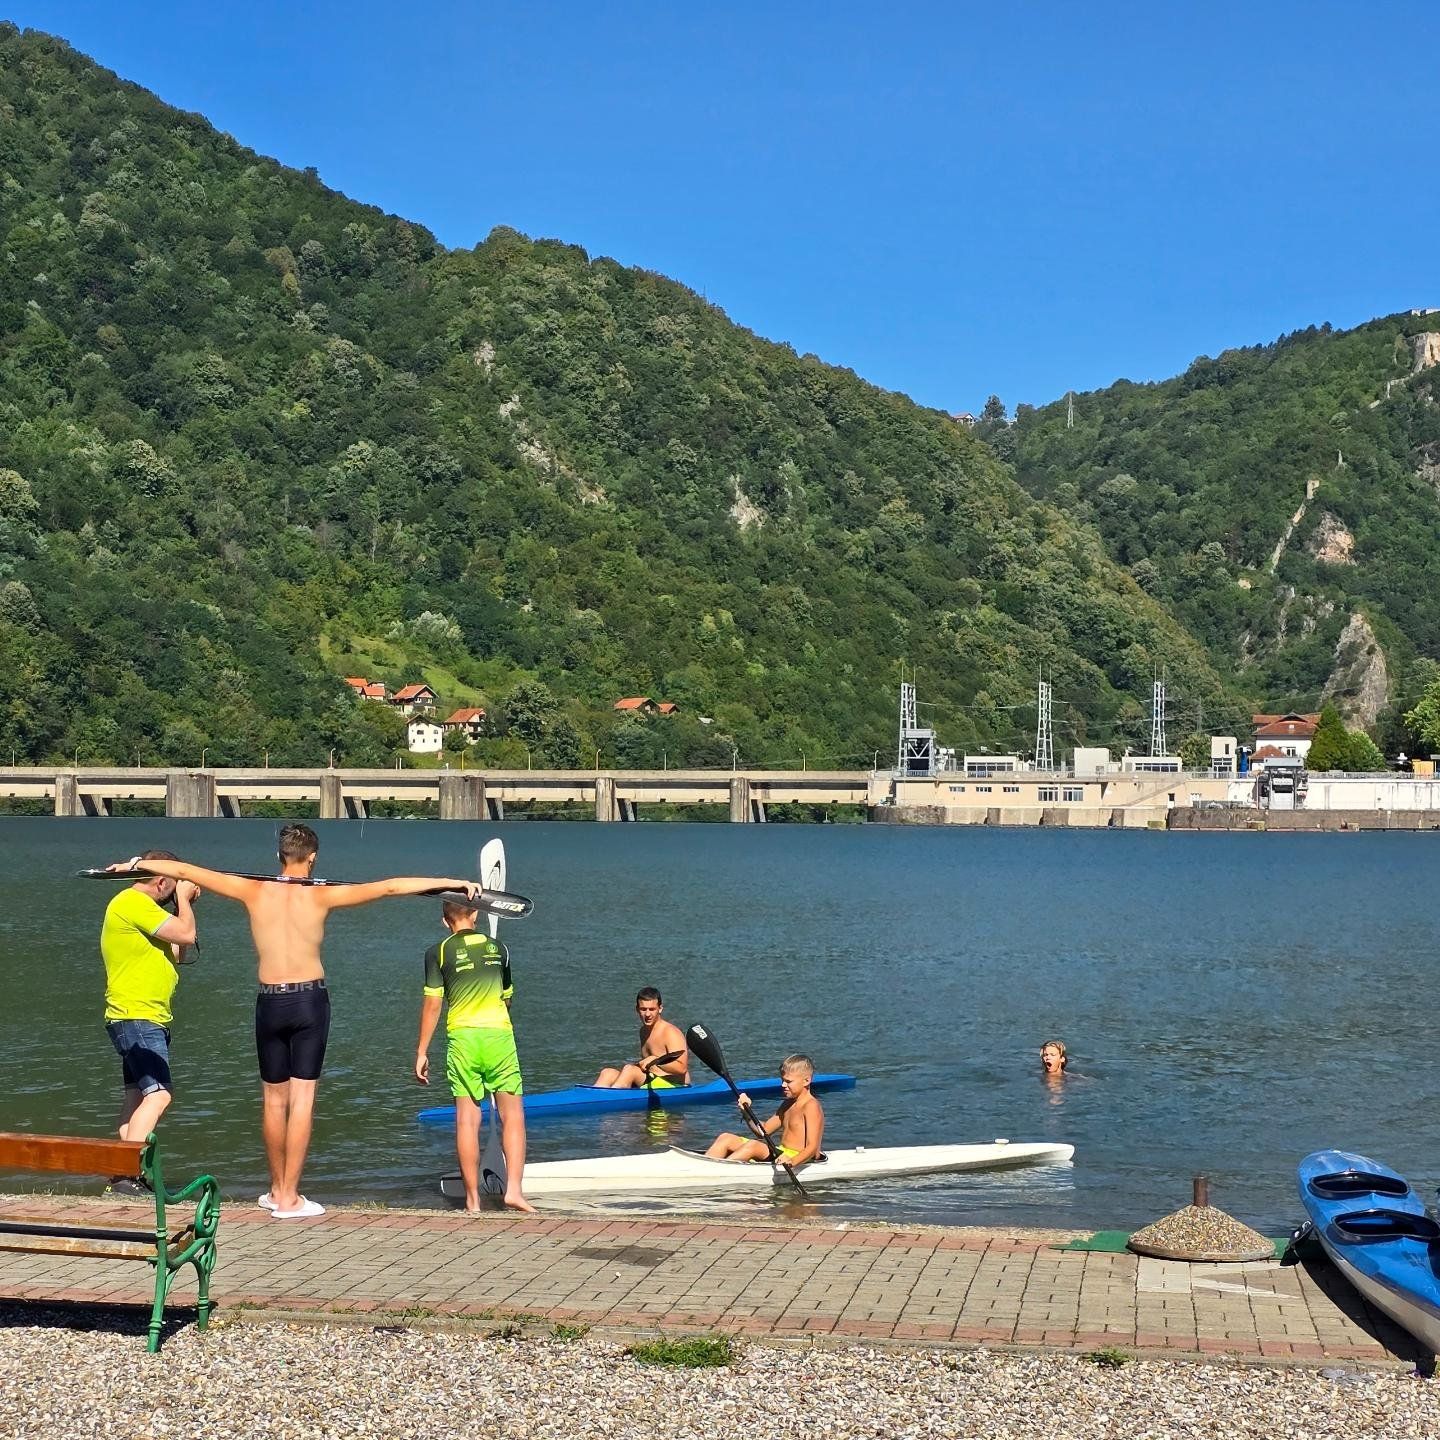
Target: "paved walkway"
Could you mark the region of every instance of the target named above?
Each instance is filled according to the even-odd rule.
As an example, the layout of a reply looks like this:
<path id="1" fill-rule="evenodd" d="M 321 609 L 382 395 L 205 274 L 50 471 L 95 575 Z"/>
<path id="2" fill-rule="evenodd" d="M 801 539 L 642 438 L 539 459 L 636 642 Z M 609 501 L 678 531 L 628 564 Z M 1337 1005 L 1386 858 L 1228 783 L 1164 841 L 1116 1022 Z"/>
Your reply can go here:
<path id="1" fill-rule="evenodd" d="M 765 1337 L 831 1337 L 923 1343 L 1001 1344 L 1326 1361 L 1414 1363 L 1414 1342 L 1371 1309 L 1323 1260 L 1311 1267 L 1266 1262 L 1194 1266 L 1121 1254 L 1058 1251 L 1053 1237 L 986 1231 L 790 1224 L 763 1225 L 561 1217 L 466 1216 L 444 1212 L 338 1209 L 312 1222 L 276 1222 L 256 1209 L 225 1208 L 213 1292 L 222 1313 L 248 1310 L 527 1320 L 676 1331 L 705 1329 Z M 137 1264 L 0 1252 L 0 1297 L 85 1303 L 146 1302 L 148 1269 Z M 23 1209 L 134 1223 L 149 1211 L 142 1205 L 29 1195 Z M 193 1278 L 184 1278 L 173 1293 L 182 1306 L 194 1293 Z"/>

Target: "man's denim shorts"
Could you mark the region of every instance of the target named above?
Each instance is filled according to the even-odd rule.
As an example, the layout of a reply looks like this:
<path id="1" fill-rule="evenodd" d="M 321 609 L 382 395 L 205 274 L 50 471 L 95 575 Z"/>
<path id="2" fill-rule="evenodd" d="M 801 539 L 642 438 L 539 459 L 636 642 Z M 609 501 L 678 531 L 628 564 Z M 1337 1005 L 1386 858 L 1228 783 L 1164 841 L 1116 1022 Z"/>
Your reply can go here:
<path id="1" fill-rule="evenodd" d="M 173 1092 L 169 1060 L 170 1030 L 152 1021 L 128 1019 L 107 1022 L 106 1029 L 115 1048 L 121 1057 L 125 1087 L 139 1090 L 143 1096 L 161 1090 Z"/>

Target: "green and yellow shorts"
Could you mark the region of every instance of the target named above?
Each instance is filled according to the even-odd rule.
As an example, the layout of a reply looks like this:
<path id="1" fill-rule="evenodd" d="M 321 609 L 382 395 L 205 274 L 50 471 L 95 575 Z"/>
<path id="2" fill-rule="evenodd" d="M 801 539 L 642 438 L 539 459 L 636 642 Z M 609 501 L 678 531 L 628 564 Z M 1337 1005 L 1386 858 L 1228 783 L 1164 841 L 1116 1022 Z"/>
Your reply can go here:
<path id="1" fill-rule="evenodd" d="M 646 1083 L 649 1089 L 666 1090 L 682 1088 L 689 1088 L 666 1076 L 654 1075 Z"/>
<path id="2" fill-rule="evenodd" d="M 506 1028 L 463 1028 L 448 1033 L 446 1073 L 452 1092 L 458 1098 L 470 1098 L 478 1102 L 488 1093 L 523 1095 L 523 1084 L 513 1030 Z"/>

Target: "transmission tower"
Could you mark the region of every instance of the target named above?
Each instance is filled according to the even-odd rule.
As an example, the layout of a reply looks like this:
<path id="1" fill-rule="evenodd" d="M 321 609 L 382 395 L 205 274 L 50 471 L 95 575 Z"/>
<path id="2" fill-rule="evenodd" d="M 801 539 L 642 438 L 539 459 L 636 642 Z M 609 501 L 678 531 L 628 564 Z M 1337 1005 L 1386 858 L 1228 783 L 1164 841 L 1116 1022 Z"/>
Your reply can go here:
<path id="1" fill-rule="evenodd" d="M 929 776 L 935 774 L 936 762 L 935 732 L 932 727 L 918 727 L 916 711 L 916 688 L 913 683 L 901 681 L 900 720 L 897 756 L 897 772 L 904 776 Z"/>
<path id="2" fill-rule="evenodd" d="M 1074 419 L 1074 394 L 1072 390 L 1067 396 L 1066 429 L 1073 429 Z"/>
<path id="3" fill-rule="evenodd" d="M 1052 709 L 1052 685 L 1042 679 L 1038 680 L 1037 699 L 1037 727 L 1035 751 L 1035 766 L 1038 771 L 1048 772 L 1054 769 Z"/>
<path id="4" fill-rule="evenodd" d="M 1161 756 L 1166 754 L 1165 720 L 1165 682 L 1162 676 L 1154 681 L 1152 703 L 1152 723 L 1150 752 L 1151 756 Z"/>

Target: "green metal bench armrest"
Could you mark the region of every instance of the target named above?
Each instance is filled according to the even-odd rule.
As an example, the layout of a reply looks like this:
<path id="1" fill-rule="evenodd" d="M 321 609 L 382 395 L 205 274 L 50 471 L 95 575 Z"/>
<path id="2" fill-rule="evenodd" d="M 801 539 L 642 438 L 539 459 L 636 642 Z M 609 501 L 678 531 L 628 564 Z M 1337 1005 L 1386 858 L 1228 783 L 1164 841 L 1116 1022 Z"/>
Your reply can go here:
<path id="1" fill-rule="evenodd" d="M 171 1191 L 165 1185 L 156 1136 L 152 1133 L 147 1137 L 141 1157 L 141 1172 L 153 1189 L 155 1199 L 157 1258 L 168 1256 L 168 1230 L 165 1210 L 166 1204 L 177 1204 L 197 1195 L 194 1225 L 195 1240 L 173 1262 L 167 1261 L 169 1268 L 177 1268 L 201 1248 L 212 1242 L 217 1231 L 220 1214 L 220 1195 L 218 1183 L 212 1175 L 200 1175 L 177 1190 Z"/>

